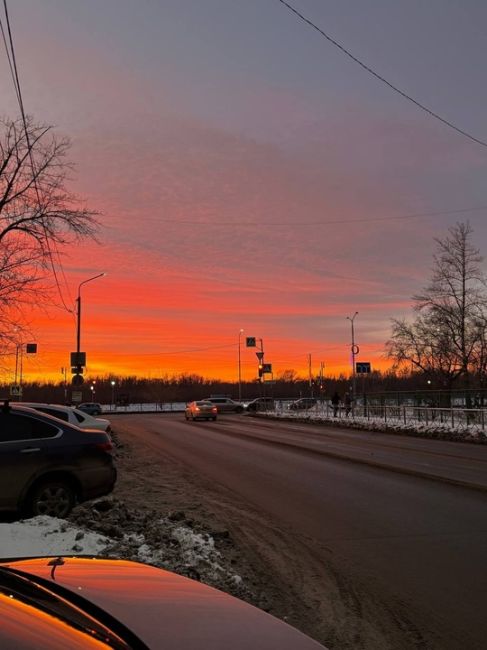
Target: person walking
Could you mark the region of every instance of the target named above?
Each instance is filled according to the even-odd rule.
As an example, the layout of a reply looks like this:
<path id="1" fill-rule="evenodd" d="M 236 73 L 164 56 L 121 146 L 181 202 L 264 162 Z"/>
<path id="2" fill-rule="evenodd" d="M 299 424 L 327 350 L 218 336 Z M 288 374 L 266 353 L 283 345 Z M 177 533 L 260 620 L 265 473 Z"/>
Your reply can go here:
<path id="1" fill-rule="evenodd" d="M 340 397 L 337 391 L 335 390 L 334 394 L 333 394 L 331 399 L 331 403 L 333 407 L 333 417 L 337 417 L 339 407 L 340 403 Z"/>

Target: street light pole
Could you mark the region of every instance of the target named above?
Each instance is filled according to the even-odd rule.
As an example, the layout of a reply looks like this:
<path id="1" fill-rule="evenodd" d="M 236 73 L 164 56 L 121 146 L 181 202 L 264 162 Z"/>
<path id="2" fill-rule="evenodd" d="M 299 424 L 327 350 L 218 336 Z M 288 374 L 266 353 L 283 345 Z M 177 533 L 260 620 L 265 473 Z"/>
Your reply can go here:
<path id="1" fill-rule="evenodd" d="M 238 398 L 240 402 L 242 398 L 241 383 L 241 336 L 244 331 L 245 330 L 241 329 L 239 330 L 238 339 Z"/>
<path id="2" fill-rule="evenodd" d="M 98 278 L 105 276 L 107 273 L 103 272 L 92 277 L 80 283 L 78 287 L 78 293 L 76 301 L 77 303 L 77 335 L 76 346 L 77 358 L 79 359 L 80 348 L 81 334 L 81 286 Z"/>
<path id="3" fill-rule="evenodd" d="M 358 314 L 357 310 L 352 317 L 346 317 L 351 323 L 351 335 L 352 343 L 351 347 L 352 357 L 352 400 L 356 399 L 355 398 L 356 390 L 356 380 L 355 361 L 355 357 L 357 353 L 358 355 L 359 349 L 355 344 L 354 331 L 354 320 Z"/>

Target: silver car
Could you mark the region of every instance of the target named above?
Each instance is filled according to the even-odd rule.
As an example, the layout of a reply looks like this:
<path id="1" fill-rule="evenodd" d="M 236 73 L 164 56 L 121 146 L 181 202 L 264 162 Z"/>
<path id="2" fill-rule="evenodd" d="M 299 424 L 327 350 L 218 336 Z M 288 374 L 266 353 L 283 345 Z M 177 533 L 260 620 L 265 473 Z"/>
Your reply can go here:
<path id="1" fill-rule="evenodd" d="M 74 407 L 57 404 L 42 403 L 34 402 L 22 402 L 17 404 L 31 408 L 58 418 L 64 421 L 74 425 L 84 430 L 99 430 L 107 433 L 111 433 L 112 429 L 110 421 L 105 418 L 96 418 Z"/>
<path id="2" fill-rule="evenodd" d="M 187 404 L 185 411 L 185 419 L 188 420 L 190 419 L 194 421 L 194 420 L 203 419 L 216 421 L 217 417 L 217 407 L 210 402 L 205 400 L 200 401 L 194 401 Z"/>

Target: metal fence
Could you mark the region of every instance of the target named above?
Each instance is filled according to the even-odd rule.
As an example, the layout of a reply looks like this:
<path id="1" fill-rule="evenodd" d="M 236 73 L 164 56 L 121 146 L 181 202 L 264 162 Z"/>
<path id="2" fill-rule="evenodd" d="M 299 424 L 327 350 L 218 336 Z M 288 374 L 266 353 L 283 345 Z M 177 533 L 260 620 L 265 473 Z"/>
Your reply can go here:
<path id="1" fill-rule="evenodd" d="M 289 406 L 293 400 L 289 399 L 276 399 L 274 404 L 268 405 L 259 405 L 258 412 L 273 415 L 288 416 L 297 418 L 304 417 L 322 417 L 327 419 L 372 420 L 380 420 L 387 424 L 406 425 L 417 424 L 428 425 L 435 424 L 449 428 L 473 426 L 486 430 L 487 418 L 487 410 L 470 408 L 442 408 L 430 406 L 390 405 L 369 404 L 363 405 L 357 404 L 347 409 L 343 404 L 335 409 L 329 402 L 319 402 L 309 410 L 290 411 Z M 104 405 L 103 412 L 107 414 L 149 412 L 184 412 L 185 402 L 167 402 L 165 403 L 139 404 L 132 404 L 125 406 Z"/>
<path id="2" fill-rule="evenodd" d="M 404 405 L 397 406 L 385 405 L 356 405 L 348 409 L 342 405 L 335 409 L 330 403 L 319 403 L 308 411 L 292 412 L 286 410 L 286 404 L 283 402 L 277 405 L 277 412 L 281 414 L 292 414 L 293 416 L 320 415 L 328 419 L 342 419 L 381 420 L 385 423 L 409 425 L 407 424 L 422 424 L 426 425 L 437 424 L 447 427 L 455 428 L 456 427 L 475 426 L 485 430 L 487 417 L 485 409 L 448 408 L 428 407 L 419 407 Z"/>

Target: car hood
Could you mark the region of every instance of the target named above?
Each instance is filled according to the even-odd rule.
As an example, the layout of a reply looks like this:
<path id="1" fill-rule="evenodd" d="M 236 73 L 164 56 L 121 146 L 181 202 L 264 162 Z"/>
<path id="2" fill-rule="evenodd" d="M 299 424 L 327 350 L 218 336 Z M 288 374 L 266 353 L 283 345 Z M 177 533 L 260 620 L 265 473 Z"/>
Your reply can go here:
<path id="1" fill-rule="evenodd" d="M 122 560 L 77 557 L 73 558 L 63 558 L 64 564 L 55 568 L 55 583 L 95 604 L 120 621 L 133 632 L 150 648 L 163 648 L 167 650 L 199 650 L 206 648 L 214 650 L 247 650 L 257 648 L 261 650 L 317 650 L 324 647 L 288 625 L 256 608 L 222 592 L 165 570 L 138 563 Z M 50 581 L 51 567 L 48 563 L 53 558 L 44 557 L 10 561 L 5 561 L 0 564 Z"/>

